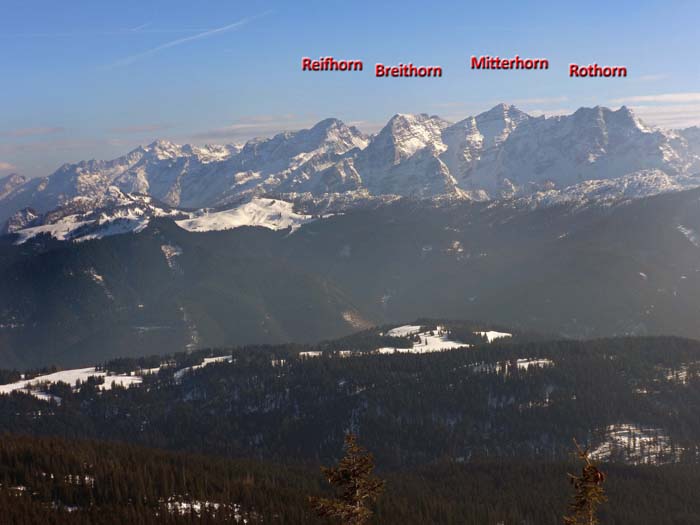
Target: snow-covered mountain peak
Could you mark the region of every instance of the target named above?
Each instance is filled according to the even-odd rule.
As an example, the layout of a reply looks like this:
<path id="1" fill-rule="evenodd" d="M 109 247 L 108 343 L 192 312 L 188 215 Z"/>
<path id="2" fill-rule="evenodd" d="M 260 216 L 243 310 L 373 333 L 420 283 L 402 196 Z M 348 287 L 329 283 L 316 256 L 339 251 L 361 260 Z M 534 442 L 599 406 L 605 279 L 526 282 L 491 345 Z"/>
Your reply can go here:
<path id="1" fill-rule="evenodd" d="M 490 109 L 477 115 L 476 118 L 484 121 L 497 119 L 500 120 L 518 122 L 528 118 L 530 118 L 530 116 L 513 105 L 504 103 L 499 103 Z"/>
<path id="2" fill-rule="evenodd" d="M 319 136 L 321 143 L 336 153 L 343 153 L 354 148 L 364 149 L 369 142 L 366 136 L 360 132 L 357 128 L 347 125 L 339 119 L 333 118 L 329 118 L 321 121 L 311 128 L 310 134 Z"/>
<path id="3" fill-rule="evenodd" d="M 505 141 L 513 130 L 523 122 L 531 118 L 529 115 L 521 111 L 512 105 L 502 104 L 498 104 L 488 111 L 477 115 L 474 119 L 477 128 L 482 137 L 482 144 L 484 148 L 488 148 L 496 146 Z"/>
<path id="4" fill-rule="evenodd" d="M 173 159 L 183 155 L 183 147 L 177 145 L 169 141 L 165 140 L 159 139 L 146 146 L 144 149 L 146 153 L 151 155 L 159 160 Z"/>
<path id="5" fill-rule="evenodd" d="M 581 107 L 569 117 L 574 125 L 579 127 L 584 130 L 588 128 L 595 127 L 599 128 L 602 132 L 607 132 L 608 128 L 613 128 L 624 129 L 629 133 L 634 132 L 649 133 L 655 131 L 652 127 L 647 125 L 637 117 L 631 109 L 626 106 L 621 106 L 619 109 L 615 110 L 602 106 L 596 106 L 592 108 Z M 565 116 L 558 119 L 559 121 L 569 119 Z"/>
<path id="6" fill-rule="evenodd" d="M 655 127 L 650 125 L 645 122 L 639 117 L 629 108 L 623 105 L 618 111 L 618 113 L 621 113 L 639 129 L 640 131 L 648 133 L 655 132 L 659 130 Z"/>
<path id="7" fill-rule="evenodd" d="M 412 156 L 418 151 L 432 145 L 442 150 L 442 130 L 449 126 L 448 122 L 436 116 L 430 116 L 426 114 L 395 114 L 372 142 L 372 146 L 377 145 L 379 149 L 392 150 L 393 156 L 392 163 L 396 164 Z"/>
<path id="8" fill-rule="evenodd" d="M 320 121 L 314 125 L 311 129 L 313 131 L 323 133 L 329 133 L 333 130 L 343 129 L 347 127 L 342 121 L 338 119 L 333 117 L 329 117 Z"/>
<path id="9" fill-rule="evenodd" d="M 687 186 L 694 175 L 700 176 L 700 128 L 672 131 L 647 126 L 626 106 L 614 110 L 604 107 L 582 108 L 570 115 L 533 118 L 510 104 L 498 104 L 489 110 L 452 124 L 438 117 L 425 114 L 397 114 L 375 135 L 370 137 L 334 118 L 325 119 L 308 129 L 282 132 L 272 137 L 251 140 L 243 145 L 179 145 L 161 139 L 110 161 L 92 160 L 64 165 L 47 177 L 28 180 L 15 176 L 0 178 L 0 225 L 19 211 L 30 207 L 33 211 L 15 219 L 18 226 L 32 219 L 32 212 L 41 216 L 62 207 L 103 205 L 101 198 L 118 200 L 111 188 L 117 187 L 123 194 L 143 194 L 173 207 L 192 209 L 227 206 L 257 197 L 308 195 L 320 200 L 332 195 L 404 196 L 423 198 L 476 196 L 480 199 L 519 196 L 574 187 L 589 181 L 614 181 L 596 186 L 596 195 L 608 190 L 617 195 L 648 194 L 656 183 L 660 192 Z M 629 183 L 622 193 L 614 180 L 655 169 L 673 179 L 669 181 L 660 176 L 636 178 L 644 184 Z"/>
<path id="10" fill-rule="evenodd" d="M 187 154 L 197 158 L 200 162 L 205 163 L 222 161 L 239 152 L 242 146 L 238 145 L 217 145 L 207 144 L 199 146 L 187 144 L 187 145 L 182 146 L 182 151 Z"/>

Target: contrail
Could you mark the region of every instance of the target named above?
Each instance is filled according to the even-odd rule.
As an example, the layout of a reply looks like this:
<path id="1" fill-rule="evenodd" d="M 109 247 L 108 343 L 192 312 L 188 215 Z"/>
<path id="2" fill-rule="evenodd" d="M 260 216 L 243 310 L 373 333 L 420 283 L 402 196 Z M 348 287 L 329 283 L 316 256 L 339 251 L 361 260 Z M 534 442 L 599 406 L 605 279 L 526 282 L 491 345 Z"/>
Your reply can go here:
<path id="1" fill-rule="evenodd" d="M 193 41 L 209 37 L 218 34 L 238 29 L 246 25 L 252 21 L 267 15 L 272 11 L 267 11 L 263 13 L 252 17 L 247 17 L 233 23 L 217 28 L 209 30 L 193 35 L 177 39 L 160 45 L 151 49 L 126 57 L 106 66 L 107 69 L 129 65 L 141 59 L 152 55 L 164 50 Z"/>
<path id="2" fill-rule="evenodd" d="M 145 24 L 131 29 L 125 29 L 108 31 L 68 32 L 42 33 L 0 33 L 0 38 L 75 38 L 109 36 L 124 36 L 150 34 L 197 33 L 208 30 L 203 28 L 195 29 L 144 29 L 152 24 Z"/>
<path id="3" fill-rule="evenodd" d="M 131 29 L 128 31 L 134 32 L 138 32 L 142 30 L 151 25 L 151 23 L 145 23 Z"/>

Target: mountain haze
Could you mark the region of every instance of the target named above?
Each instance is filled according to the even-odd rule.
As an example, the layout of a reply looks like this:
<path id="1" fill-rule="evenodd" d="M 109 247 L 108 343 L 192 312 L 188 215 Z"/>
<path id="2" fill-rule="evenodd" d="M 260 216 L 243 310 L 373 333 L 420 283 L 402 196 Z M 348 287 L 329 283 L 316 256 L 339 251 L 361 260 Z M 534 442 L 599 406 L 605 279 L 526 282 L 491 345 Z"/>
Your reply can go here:
<path id="1" fill-rule="evenodd" d="M 629 109 L 583 108 L 568 116 L 534 117 L 502 103 L 486 112 L 455 123 L 427 114 L 396 114 L 378 134 L 370 137 L 336 119 L 325 119 L 310 129 L 250 141 L 244 145 L 194 146 L 158 141 L 111 161 L 92 160 L 63 166 L 49 177 L 27 180 L 17 174 L 0 179 L 0 214 L 6 235 L 0 237 L 0 353 L 8 366 L 93 363 L 100 356 L 132 355 L 235 344 L 315 341 L 340 336 L 371 325 L 430 316 L 484 320 L 570 336 L 674 334 L 700 338 L 697 321 L 700 298 L 700 210 L 698 203 L 700 134 L 696 128 L 672 132 L 646 126 Z"/>
<path id="2" fill-rule="evenodd" d="M 543 191 L 562 191 L 589 181 L 617 181 L 625 177 L 635 177 L 643 195 L 696 185 L 700 164 L 700 134 L 695 127 L 680 131 L 662 130 L 645 125 L 625 106 L 616 111 L 601 107 L 583 108 L 568 116 L 532 117 L 510 105 L 500 104 L 488 111 L 453 124 L 436 116 L 400 114 L 393 117 L 379 133 L 370 137 L 336 119 L 326 119 L 307 130 L 281 133 L 271 138 L 251 140 L 244 145 L 181 146 L 160 140 L 111 161 L 93 160 L 64 165 L 48 177 L 26 180 L 16 174 L 0 180 L 0 223 L 26 207 L 42 215 L 78 197 L 99 198 L 115 186 L 120 192 L 146 194 L 172 207 L 195 208 L 227 206 L 255 196 L 281 196 L 293 200 L 304 194 L 319 199 L 333 194 L 351 197 L 395 195 L 416 198 L 446 197 L 481 200 L 533 195 Z"/>

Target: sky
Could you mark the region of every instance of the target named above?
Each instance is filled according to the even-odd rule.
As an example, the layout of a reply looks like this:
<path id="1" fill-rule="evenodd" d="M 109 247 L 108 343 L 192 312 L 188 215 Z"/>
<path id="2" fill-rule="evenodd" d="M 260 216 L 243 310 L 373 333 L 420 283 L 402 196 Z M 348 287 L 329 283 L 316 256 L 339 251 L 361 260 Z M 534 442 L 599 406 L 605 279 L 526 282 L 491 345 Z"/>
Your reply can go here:
<path id="1" fill-rule="evenodd" d="M 336 117 L 369 133 L 378 131 L 395 113 L 430 113 L 454 121 L 479 113 L 503 101 L 535 115 L 566 115 L 581 106 L 629 106 L 649 124 L 674 128 L 700 125 L 700 3 L 695 0 L 550 2 L 540 1 L 351 1 L 167 0 L 63 0 L 0 0 L 0 177 L 15 172 L 32 177 L 48 175 L 64 163 L 94 158 L 111 159 L 160 138 L 180 143 L 238 143 L 257 136 L 270 136 L 280 131 L 307 128 L 323 118 Z M 475 71 L 468 68 L 471 55 L 517 56 L 549 59 L 549 71 Z M 442 66 L 443 78 L 375 78 L 374 63 Z M 363 72 L 303 72 L 300 61 L 304 56 L 363 60 Z M 612 79 L 568 78 L 568 64 L 573 63 L 627 66 L 629 77 Z"/>

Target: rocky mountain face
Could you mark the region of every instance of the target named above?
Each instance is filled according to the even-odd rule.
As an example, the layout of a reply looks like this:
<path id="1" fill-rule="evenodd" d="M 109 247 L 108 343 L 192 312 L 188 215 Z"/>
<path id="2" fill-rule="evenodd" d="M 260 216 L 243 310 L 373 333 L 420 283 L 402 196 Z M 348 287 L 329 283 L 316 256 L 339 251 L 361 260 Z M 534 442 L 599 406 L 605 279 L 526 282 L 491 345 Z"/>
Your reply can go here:
<path id="1" fill-rule="evenodd" d="M 416 198 L 444 197 L 479 200 L 542 195 L 545 202 L 586 197 L 588 187 L 593 197 L 623 194 L 629 198 L 700 185 L 696 176 L 700 170 L 700 132 L 697 127 L 679 131 L 660 130 L 643 124 L 629 109 L 581 108 L 570 116 L 532 117 L 514 107 L 502 103 L 488 111 L 453 124 L 438 117 L 423 114 L 394 116 L 377 135 L 370 137 L 336 119 L 323 120 L 308 130 L 282 133 L 268 139 L 255 139 L 243 145 L 207 146 L 177 145 L 160 140 L 111 161 L 94 160 L 65 165 L 47 177 L 28 180 L 16 175 L 0 179 L 0 220 L 2 224 L 25 207 L 40 215 L 70 203 L 76 197 L 97 200 L 117 188 L 120 192 L 148 195 L 171 207 L 192 208 L 229 206 L 257 196 L 281 196 L 288 200 L 341 198 L 350 201 L 369 197 L 401 196 Z"/>
<path id="2" fill-rule="evenodd" d="M 4 177 L 0 177 L 0 199 L 2 199 L 9 195 L 19 186 L 20 186 L 28 180 L 24 177 L 14 173 Z"/>

